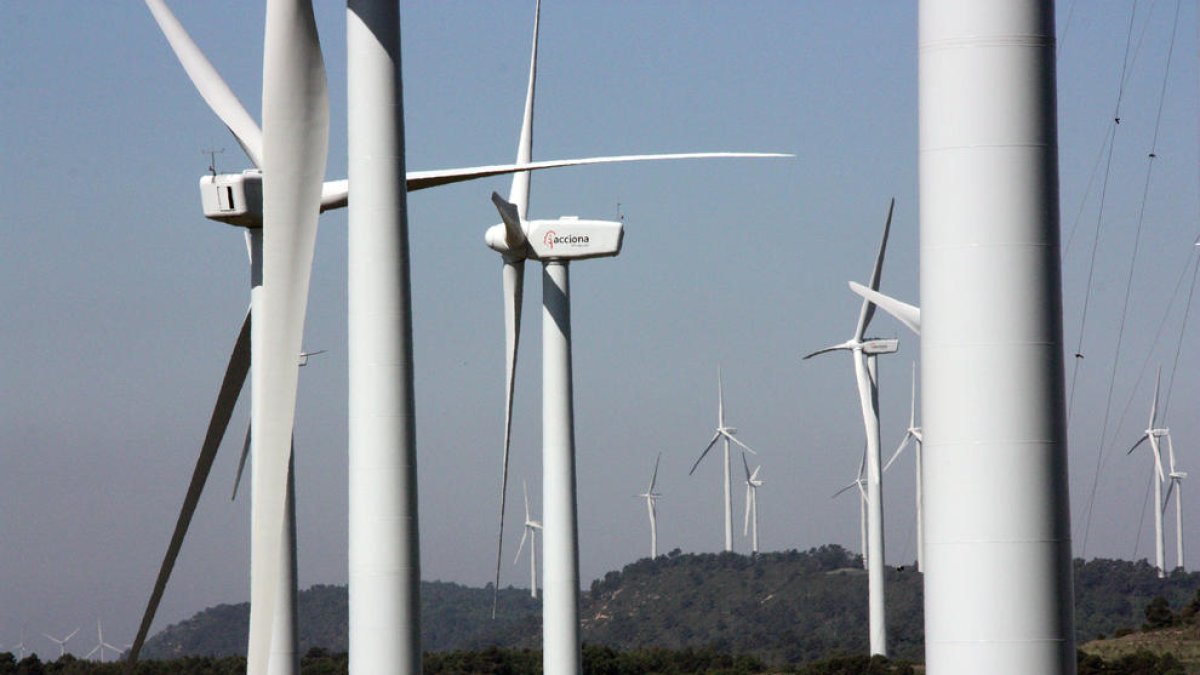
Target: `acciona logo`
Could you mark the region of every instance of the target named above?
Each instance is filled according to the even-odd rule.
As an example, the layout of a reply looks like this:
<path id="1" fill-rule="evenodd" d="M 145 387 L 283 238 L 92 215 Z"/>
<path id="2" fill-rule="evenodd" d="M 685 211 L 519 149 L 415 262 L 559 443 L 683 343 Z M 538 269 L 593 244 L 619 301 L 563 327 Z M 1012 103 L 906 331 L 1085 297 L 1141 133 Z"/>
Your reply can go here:
<path id="1" fill-rule="evenodd" d="M 548 230 L 543 237 L 543 243 L 547 248 L 552 250 L 558 245 L 562 245 L 578 247 L 588 245 L 590 241 L 588 235 L 565 234 L 560 236 L 555 230 Z"/>

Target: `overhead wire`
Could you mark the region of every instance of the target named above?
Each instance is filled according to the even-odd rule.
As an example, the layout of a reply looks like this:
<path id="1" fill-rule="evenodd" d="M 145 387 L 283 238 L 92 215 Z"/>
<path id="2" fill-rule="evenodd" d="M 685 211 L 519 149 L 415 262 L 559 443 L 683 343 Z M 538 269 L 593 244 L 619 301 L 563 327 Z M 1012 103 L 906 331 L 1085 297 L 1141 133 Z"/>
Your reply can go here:
<path id="1" fill-rule="evenodd" d="M 1132 4 L 1127 32 L 1125 49 L 1114 110 L 1104 174 L 1101 190 L 1099 212 L 1097 216 L 1095 233 L 1090 257 L 1082 307 L 1078 337 L 1068 397 L 1067 422 L 1069 428 L 1074 405 L 1074 397 L 1085 335 L 1099 241 L 1111 170 L 1113 150 L 1115 143 L 1116 128 L 1120 123 L 1120 112 L 1125 89 L 1134 24 L 1138 2 Z"/>
<path id="2" fill-rule="evenodd" d="M 1099 477 L 1106 452 L 1112 412 L 1112 405 L 1117 375 L 1124 338 L 1133 283 L 1145 220 L 1145 214 L 1153 175 L 1154 161 L 1157 157 L 1158 143 L 1178 29 L 1181 0 L 1177 0 L 1159 94 L 1152 138 L 1148 154 L 1144 185 L 1139 209 L 1116 343 L 1107 390 L 1104 415 L 1097 452 L 1097 459 L 1087 505 L 1082 543 L 1081 554 L 1086 552 Z M 1140 51 L 1149 22 L 1147 17 L 1135 56 Z M 1095 241 L 1099 241 L 1099 224 Z M 1081 328 L 1080 340 L 1082 344 L 1083 332 Z M 1119 115 L 1114 119 L 1119 125 Z M 1076 359 L 1076 375 L 1079 359 Z M 1095 254 L 1095 244 L 1093 250 L 1093 261 Z"/>

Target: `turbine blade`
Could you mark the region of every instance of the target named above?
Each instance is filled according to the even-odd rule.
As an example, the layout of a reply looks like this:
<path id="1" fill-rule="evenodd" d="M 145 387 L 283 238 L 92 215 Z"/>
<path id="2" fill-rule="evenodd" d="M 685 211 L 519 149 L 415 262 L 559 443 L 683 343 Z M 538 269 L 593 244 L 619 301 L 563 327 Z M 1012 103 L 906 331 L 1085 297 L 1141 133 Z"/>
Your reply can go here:
<path id="1" fill-rule="evenodd" d="M 807 360 L 824 353 L 828 353 L 833 351 L 846 350 L 851 349 L 848 343 L 841 343 L 834 345 L 815 351 L 804 356 L 802 360 Z"/>
<path id="2" fill-rule="evenodd" d="M 517 152 L 516 164 L 528 164 L 532 158 L 534 101 L 540 13 L 540 0 L 535 3 L 535 12 L 528 85 Z M 528 215 L 530 188 L 530 173 L 526 171 L 514 173 L 508 200 L 515 206 L 519 219 L 526 219 Z M 515 242 L 509 241 L 511 247 Z"/>
<path id="3" fill-rule="evenodd" d="M 902 441 L 884 466 L 883 471 L 885 473 L 888 469 L 900 455 L 907 446 L 910 440 L 913 436 L 910 431 L 906 433 Z"/>
<path id="4" fill-rule="evenodd" d="M 839 496 L 845 492 L 857 486 L 860 483 L 856 480 L 844 486 L 840 489 L 831 495 L 831 499 L 835 498 Z"/>
<path id="5" fill-rule="evenodd" d="M 723 388 L 722 375 L 720 365 L 718 368 L 718 428 L 722 428 L 725 426 L 724 419 Z"/>
<path id="6" fill-rule="evenodd" d="M 1161 511 L 1165 513 L 1177 480 L 1173 478 L 1169 481 L 1167 490 L 1160 505 Z"/>
<path id="7" fill-rule="evenodd" d="M 493 618 L 495 618 L 498 607 L 498 596 L 503 540 L 509 460 L 511 441 L 511 428 L 516 367 L 517 363 L 523 300 L 524 260 L 505 260 L 502 271 L 503 277 L 506 367 L 504 435 L 503 439 L 500 508 L 497 541 L 497 549 L 493 605 Z M 528 507 L 526 517 L 528 521 Z"/>
<path id="8" fill-rule="evenodd" d="M 163 0 L 146 0 L 147 5 L 180 63 L 198 91 L 210 108 L 227 127 L 241 146 L 252 163 L 257 167 L 262 168 L 263 136 L 257 124 L 168 7 Z"/>
<path id="9" fill-rule="evenodd" d="M 531 516 L 528 497 L 527 486 L 524 480 L 523 482 L 523 489 L 525 512 L 525 521 L 528 522 L 531 520 Z"/>
<path id="10" fill-rule="evenodd" d="M 898 300 L 872 289 L 866 287 L 850 280 L 849 287 L 853 292 L 864 298 L 864 302 L 872 305 L 876 305 L 892 316 L 916 334 L 920 335 L 921 330 L 920 309 L 913 305 Z"/>
<path id="11" fill-rule="evenodd" d="M 406 176 L 408 192 L 486 177 L 553 168 L 614 163 L 695 159 L 786 158 L 794 155 L 778 153 L 729 152 L 696 152 L 694 153 L 678 153 L 608 156 L 558 160 L 546 160 L 523 164 L 491 165 L 472 167 L 408 172 Z"/>
<path id="12" fill-rule="evenodd" d="M 513 562 L 514 566 L 519 560 L 520 555 L 523 550 L 523 547 L 526 541 L 529 534 L 529 527 L 525 527 L 523 533 L 518 549 L 514 558 Z"/>
<path id="13" fill-rule="evenodd" d="M 910 403 L 910 422 L 909 427 L 910 431 L 915 428 L 915 401 L 916 379 L 916 366 L 915 361 L 912 364 L 911 392 Z"/>
<path id="14" fill-rule="evenodd" d="M 63 641 L 64 643 L 68 641 L 74 637 L 79 631 L 81 627 L 77 627 L 77 628 L 64 638 Z"/>
<path id="15" fill-rule="evenodd" d="M 731 434 L 725 432 L 721 432 L 725 437 L 743 449 L 750 452 L 752 454 L 757 455 L 758 453 L 754 450 Z"/>
<path id="16" fill-rule="evenodd" d="M 520 208 L 515 204 L 506 201 L 495 192 L 492 192 L 492 200 L 498 211 L 505 226 L 505 241 L 510 249 L 514 249 L 526 242 L 526 236 L 521 223 Z"/>
<path id="17" fill-rule="evenodd" d="M 1127 452 L 1127 455 L 1130 454 L 1145 441 L 1149 438 L 1149 434 L 1144 434 L 1133 444 Z"/>
<path id="18" fill-rule="evenodd" d="M 406 173 L 406 187 L 408 192 L 488 177 L 556 168 L 613 163 L 694 159 L 789 158 L 795 155 L 776 153 L 718 152 L 690 153 L 608 156 L 559 160 L 549 160 L 534 162 L 419 171 L 414 171 Z M 326 183 L 323 187 L 321 205 L 321 211 L 345 207 L 348 203 L 349 194 L 348 183 L 345 179 Z"/>
<path id="19" fill-rule="evenodd" d="M 720 438 L 722 434 L 719 430 L 714 436 L 708 445 L 698 458 L 689 472 L 689 476 L 692 475 L 700 463 Z"/>
<path id="20" fill-rule="evenodd" d="M 1175 454 L 1173 448 L 1173 442 L 1169 432 L 1166 437 L 1168 451 L 1169 465 L 1168 465 L 1170 474 L 1174 475 L 1176 472 Z"/>
<path id="21" fill-rule="evenodd" d="M 236 500 L 236 496 L 239 488 L 240 482 L 249 453 L 251 442 L 251 428 L 248 424 L 241 455 L 239 461 L 232 492 L 231 501 Z"/>
<path id="22" fill-rule="evenodd" d="M 136 662 L 157 610 L 213 463 L 249 369 L 250 363 L 250 338 L 252 317 L 248 312 L 237 338 L 223 378 L 202 446 L 171 538 L 130 652 L 129 662 Z"/>
<path id="23" fill-rule="evenodd" d="M 744 468 L 747 483 L 749 483 L 751 479 L 751 473 L 749 469 L 747 460 L 744 451 L 741 455 L 741 457 Z"/>
<path id="24" fill-rule="evenodd" d="M 881 278 L 886 249 L 895 202 L 894 196 L 890 201 L 882 237 L 870 280 L 870 288 L 877 291 L 879 287 Z M 874 304 L 864 300 L 860 313 L 855 335 L 856 341 L 861 341 L 874 315 Z"/>
<path id="25" fill-rule="evenodd" d="M 753 487 L 747 482 L 744 503 L 745 505 L 744 516 L 743 536 L 747 536 L 749 529 L 750 511 L 751 505 Z"/>
<path id="26" fill-rule="evenodd" d="M 1151 407 L 1149 429 L 1156 428 L 1157 420 L 1157 408 L 1160 384 L 1161 376 L 1161 365 L 1157 371 L 1156 376 L 1155 389 Z"/>
<path id="27" fill-rule="evenodd" d="M 283 540 L 291 444 L 299 372 L 295 356 L 302 351 L 302 340 L 324 173 L 328 151 L 329 107 L 325 69 L 311 3 L 307 0 L 267 0 L 263 74 L 263 287 L 261 353 L 254 356 L 261 364 L 261 429 L 257 430 L 255 457 L 257 476 L 252 536 L 251 613 L 247 659 L 247 672 L 267 672 L 278 587 L 275 576 L 284 559 Z"/>
<path id="28" fill-rule="evenodd" d="M 656 458 L 655 468 L 654 469 L 649 487 L 646 494 L 652 494 L 656 484 L 657 475 L 661 458 L 661 452 L 659 452 Z"/>

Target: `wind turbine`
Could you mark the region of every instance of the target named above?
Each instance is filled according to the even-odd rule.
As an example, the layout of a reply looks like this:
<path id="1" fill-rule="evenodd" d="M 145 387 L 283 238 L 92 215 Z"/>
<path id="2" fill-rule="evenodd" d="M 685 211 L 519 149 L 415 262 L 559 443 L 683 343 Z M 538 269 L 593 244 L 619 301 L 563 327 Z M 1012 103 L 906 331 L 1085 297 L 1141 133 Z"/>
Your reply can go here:
<path id="1" fill-rule="evenodd" d="M 281 559 L 287 527 L 274 527 L 289 512 L 285 499 L 297 375 L 287 369 L 288 354 L 299 353 L 317 216 L 320 211 L 347 206 L 349 194 L 348 180 L 322 182 L 328 135 L 328 110 L 322 60 L 310 5 L 302 0 L 272 0 L 268 3 L 263 92 L 264 133 L 162 0 L 145 0 L 181 65 L 207 104 L 233 134 L 256 169 L 236 173 L 206 175 L 200 180 L 201 200 L 206 218 L 267 232 L 261 247 L 266 291 L 275 299 L 255 324 L 253 341 L 246 323 L 244 339 L 268 349 L 254 365 L 263 369 L 254 391 L 262 390 L 263 423 L 254 426 L 257 475 L 261 469 L 263 486 L 252 498 L 255 525 L 252 541 L 252 614 L 248 670 L 260 673 L 267 663 L 266 644 L 276 610 L 267 610 L 280 592 L 268 589 L 267 568 Z M 377 301 L 407 297 L 407 269 L 397 273 L 396 240 L 389 230 L 382 242 L 351 246 L 351 335 L 360 334 L 364 320 L 378 344 L 408 343 L 398 332 L 394 341 L 379 335 L 397 326 L 382 326 L 379 308 L 359 312 Z M 403 173 L 407 191 L 497 175 L 556 167 L 668 158 L 677 156 L 618 156 Z M 380 502 L 396 503 L 380 497 L 379 481 L 352 485 L 351 575 L 381 582 L 374 573 L 355 572 L 360 528 L 353 523 L 403 520 L 414 524 L 405 546 L 415 550 L 415 506 L 399 517 L 379 517 Z M 398 53 L 398 16 L 389 20 L 387 2 L 368 9 L 362 1 L 349 8 L 351 34 L 374 45 L 389 30 Z M 378 52 L 356 48 L 356 40 L 349 40 L 351 87 L 367 74 L 374 78 L 382 72 L 383 84 L 370 84 L 371 91 L 398 91 L 398 66 L 379 68 Z M 372 158 L 379 154 L 378 124 L 357 124 L 359 110 L 394 125 L 397 106 L 387 105 L 381 118 L 371 105 L 351 105 L 351 172 L 362 165 L 354 149 L 359 129 L 370 126 Z M 360 192 L 366 211 L 395 213 L 395 195 L 383 189 L 382 208 L 370 208 L 380 200 L 381 164 L 361 173 L 369 185 Z M 394 434 L 360 432 L 351 435 L 351 456 L 357 456 L 363 437 L 377 438 L 385 454 L 395 453 Z M 231 361 L 219 405 L 244 378 L 246 366 Z M 360 397 L 351 397 L 352 428 L 366 418 L 409 419 L 404 411 L 369 416 L 358 413 Z M 366 548 L 390 557 L 400 544 L 375 532 Z M 390 598 L 395 587 L 383 579 L 389 590 L 351 591 L 358 598 Z M 203 453 L 188 493 L 203 486 L 207 473 Z M 225 426 L 214 414 L 209 440 L 218 445 Z M 396 630 L 386 627 L 372 631 L 382 637 L 375 642 L 395 643 Z M 352 355 L 351 378 L 358 388 L 371 388 L 357 372 Z M 394 398 L 400 409 L 411 396 L 398 392 Z M 372 602 L 351 601 L 353 615 Z M 409 315 L 406 307 L 381 313 L 390 316 Z M 367 357 L 375 371 L 381 371 L 373 353 Z M 360 498 L 370 501 L 369 508 L 355 508 Z M 240 338 L 234 354 L 248 351 Z M 350 350 L 353 356 L 370 352 L 370 348 Z M 383 60 L 391 62 L 393 56 L 384 48 Z M 393 663 L 390 657 L 364 660 Z M 396 482 L 384 481 L 389 494 Z M 357 270 L 372 270 L 383 266 L 383 274 Z M 358 255 L 366 247 L 373 256 Z"/>
<path id="2" fill-rule="evenodd" d="M 513 565 L 517 563 L 527 538 L 530 542 L 530 593 L 532 598 L 537 598 L 537 536 L 542 527 L 540 522 L 532 519 L 529 503 L 527 487 L 523 481 L 523 488 L 525 511 L 524 531 L 516 554 L 514 558 Z"/>
<path id="3" fill-rule="evenodd" d="M 1159 387 L 1161 376 L 1161 367 L 1156 375 L 1155 391 L 1152 402 L 1148 424 L 1142 435 L 1126 453 L 1130 454 L 1145 441 L 1149 441 L 1154 465 L 1154 474 L 1153 481 L 1154 487 L 1155 549 L 1157 576 L 1162 579 L 1166 576 L 1165 565 L 1165 546 L 1163 526 L 1163 512 L 1165 505 L 1163 498 L 1162 486 L 1166 479 L 1163 468 L 1160 438 L 1169 435 L 1169 429 L 1157 427 L 1157 410 Z"/>
<path id="4" fill-rule="evenodd" d="M 112 650 L 116 654 L 120 654 L 121 650 L 117 647 L 108 643 L 104 639 L 100 619 L 97 619 L 97 627 L 98 641 L 97 645 L 84 656 L 84 659 L 90 660 L 93 655 L 99 652 L 99 661 L 103 662 L 105 654 L 104 649 Z"/>
<path id="5" fill-rule="evenodd" d="M 23 626 L 20 632 L 20 641 L 11 647 L 18 651 L 18 659 L 23 660 L 25 655 L 25 651 L 26 647 L 24 643 L 25 632 Z"/>
<path id="6" fill-rule="evenodd" d="M 806 355 L 804 359 L 834 351 L 850 351 L 853 361 L 866 438 L 866 485 L 868 516 L 867 556 L 869 577 L 869 641 L 871 654 L 887 655 L 887 641 L 884 592 L 884 548 L 882 486 L 876 357 L 881 354 L 895 353 L 898 348 L 898 340 L 869 338 L 865 336 L 875 311 L 875 304 L 864 299 L 854 333 L 849 340 Z M 890 203 L 877 256 L 870 280 L 870 289 L 878 290 L 895 203 L 894 197 Z"/>
<path id="7" fill-rule="evenodd" d="M 655 492 L 658 469 L 661 458 L 661 451 L 657 456 L 655 465 L 647 491 L 636 496 L 645 499 L 646 502 L 650 525 L 650 530 L 651 536 L 650 540 L 651 560 L 656 559 L 657 555 L 657 533 L 656 510 L 656 502 L 662 495 Z"/>
<path id="8" fill-rule="evenodd" d="M 724 513 L 725 543 L 724 551 L 729 552 L 733 550 L 732 482 L 731 475 L 730 441 L 753 454 L 757 454 L 754 450 L 736 438 L 737 429 L 725 424 L 721 368 L 718 368 L 718 424 L 713 437 L 693 465 L 688 476 L 693 474 L 701 462 L 719 440 L 723 440 L 724 495 L 723 499 Z"/>
<path id="9" fill-rule="evenodd" d="M 752 554 L 758 554 L 758 532 L 757 489 L 763 485 L 763 481 L 757 477 L 762 466 L 757 466 L 752 473 L 749 468 L 744 451 L 741 456 L 744 467 L 746 491 L 745 498 L 745 510 L 743 536 L 746 536 L 748 532 L 752 532 Z M 750 529 L 752 523 L 754 529 Z"/>
<path id="10" fill-rule="evenodd" d="M 581 669 L 578 606 L 579 578 L 571 355 L 569 264 L 574 260 L 616 256 L 620 251 L 623 234 L 623 221 L 584 220 L 571 216 L 550 220 L 527 220 L 530 186 L 528 172 L 515 173 L 507 201 L 494 191 L 491 196 L 503 222 L 486 230 L 485 244 L 502 255 L 506 348 L 506 394 L 496 581 L 498 589 L 507 483 L 513 397 L 523 295 L 524 262 L 529 258 L 543 262 L 543 490 L 544 528 L 543 668 L 546 673 L 577 672 Z M 517 167 L 539 168 L 544 163 L 532 162 L 533 109 L 536 74 L 537 37 L 540 3 L 536 4 L 529 82 L 517 152 Z M 787 156 L 773 153 L 679 153 L 576 160 L 575 164 L 643 160 Z"/>
<path id="11" fill-rule="evenodd" d="M 862 556 L 863 569 L 869 569 L 867 521 L 867 509 L 868 499 L 865 484 L 865 475 L 866 455 L 865 447 L 856 479 L 844 486 L 832 495 L 831 499 L 839 496 L 852 488 L 856 488 L 859 495 L 860 515 L 860 549 Z"/>
<path id="12" fill-rule="evenodd" d="M 59 657 L 61 658 L 65 653 L 65 644 L 79 632 L 80 628 L 77 628 L 66 636 L 60 639 L 43 632 L 44 636 L 53 642 L 59 645 L 60 649 Z"/>
<path id="13" fill-rule="evenodd" d="M 1183 513 L 1181 501 L 1182 497 L 1182 481 L 1187 477 L 1187 473 L 1177 470 L 1172 438 L 1168 432 L 1166 436 L 1169 462 L 1168 466 L 1169 470 L 1168 476 L 1169 482 L 1161 509 L 1165 512 L 1173 495 L 1175 498 L 1176 554 L 1177 568 L 1185 568 L 1182 520 Z"/>
<path id="14" fill-rule="evenodd" d="M 922 464 L 922 434 L 921 429 L 915 422 L 916 371 L 914 362 L 912 366 L 912 390 L 910 402 L 910 421 L 902 441 L 884 466 L 884 473 L 892 465 L 911 441 L 915 441 L 915 478 L 917 533 L 917 571 L 923 571 L 924 530 L 923 519 Z"/>

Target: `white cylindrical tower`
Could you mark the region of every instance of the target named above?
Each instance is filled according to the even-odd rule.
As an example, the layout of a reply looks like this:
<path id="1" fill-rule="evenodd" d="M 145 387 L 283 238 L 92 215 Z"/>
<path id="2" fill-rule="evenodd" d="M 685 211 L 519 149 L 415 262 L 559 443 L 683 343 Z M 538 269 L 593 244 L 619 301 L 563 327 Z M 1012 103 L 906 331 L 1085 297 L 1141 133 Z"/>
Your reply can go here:
<path id="1" fill-rule="evenodd" d="M 543 264 L 543 563 L 543 672 L 547 675 L 575 675 L 582 672 L 578 606 L 579 578 L 575 456 L 574 452 L 569 277 L 568 262 L 551 260 Z"/>
<path id="2" fill-rule="evenodd" d="M 885 587 L 885 557 L 880 436 L 878 413 L 878 381 L 876 356 L 864 354 L 860 348 L 852 352 L 860 391 L 860 401 L 865 402 L 862 409 L 866 440 L 866 502 L 867 514 L 866 559 L 868 574 L 869 648 L 872 655 L 887 655 L 887 641 Z"/>
<path id="3" fill-rule="evenodd" d="M 1064 390 L 1057 161 L 1054 4 L 1044 0 L 921 0 L 919 6 L 920 282 L 924 463 L 926 661 L 930 674 L 1073 673 L 1075 669 Z"/>
<path id="4" fill-rule="evenodd" d="M 348 177 L 354 191 L 349 204 L 348 284 L 349 380 L 349 652 L 351 673 L 421 673 L 419 605 L 419 547 L 410 278 L 406 202 L 399 10 L 397 0 L 348 0 L 347 7 L 348 131 Z"/>

